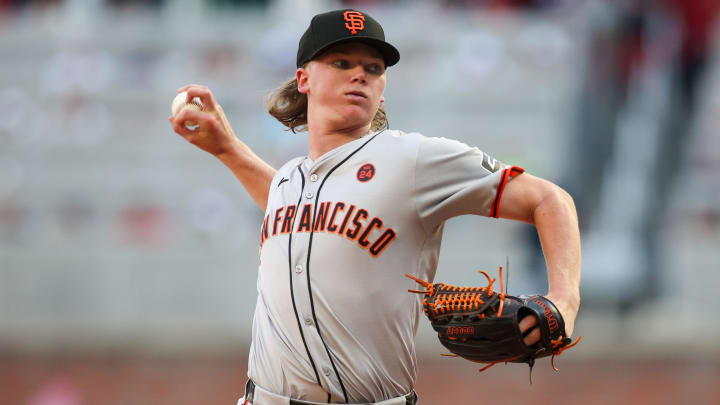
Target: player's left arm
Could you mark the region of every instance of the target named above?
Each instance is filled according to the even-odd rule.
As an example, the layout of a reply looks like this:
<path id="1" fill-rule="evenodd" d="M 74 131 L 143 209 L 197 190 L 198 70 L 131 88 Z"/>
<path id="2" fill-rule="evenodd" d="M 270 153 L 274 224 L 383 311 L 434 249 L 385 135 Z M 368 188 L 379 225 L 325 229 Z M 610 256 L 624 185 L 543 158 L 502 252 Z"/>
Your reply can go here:
<path id="1" fill-rule="evenodd" d="M 581 249 L 577 213 L 573 199 L 565 190 L 546 180 L 524 173 L 516 177 L 506 185 L 498 210 L 498 217 L 526 222 L 535 226 L 537 230 L 547 265 L 549 290 L 546 296 L 558 307 L 565 321 L 567 335 L 571 337 L 580 303 L 579 286 L 581 270 Z M 526 317 L 520 324 L 521 330 L 525 331 L 535 326 L 537 320 L 533 317 Z M 525 339 L 526 344 L 532 344 L 538 341 L 540 337 L 539 329 L 535 328 Z"/>

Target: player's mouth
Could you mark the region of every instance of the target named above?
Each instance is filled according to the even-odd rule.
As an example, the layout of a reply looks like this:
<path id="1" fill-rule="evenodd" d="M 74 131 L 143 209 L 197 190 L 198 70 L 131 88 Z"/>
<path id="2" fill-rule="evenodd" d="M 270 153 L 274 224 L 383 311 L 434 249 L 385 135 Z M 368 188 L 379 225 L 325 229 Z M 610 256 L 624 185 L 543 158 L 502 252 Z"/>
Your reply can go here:
<path id="1" fill-rule="evenodd" d="M 364 100 L 368 98 L 366 94 L 364 92 L 360 91 L 349 91 L 351 92 L 347 92 L 344 94 L 350 98 L 360 100 Z"/>

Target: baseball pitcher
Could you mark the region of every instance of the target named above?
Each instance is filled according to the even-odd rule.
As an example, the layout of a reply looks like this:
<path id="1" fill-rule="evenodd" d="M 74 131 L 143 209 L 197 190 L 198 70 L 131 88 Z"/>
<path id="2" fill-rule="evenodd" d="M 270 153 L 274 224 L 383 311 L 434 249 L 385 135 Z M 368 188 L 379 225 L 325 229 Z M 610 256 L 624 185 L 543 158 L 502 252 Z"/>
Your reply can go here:
<path id="1" fill-rule="evenodd" d="M 308 131 L 309 154 L 291 160 L 276 170 L 259 158 L 235 135 L 220 105 L 206 86 L 191 85 L 181 88 L 190 100 L 196 97 L 202 101 L 203 111 L 186 109 L 169 119 L 174 131 L 191 143 L 219 158 L 236 176 L 265 214 L 258 236 L 260 251 L 257 285 L 258 296 L 253 323 L 246 392 L 239 404 L 269 405 L 342 403 L 357 404 L 417 404 L 414 388 L 417 371 L 414 337 L 423 315 L 423 295 L 408 293 L 421 280 L 430 287 L 435 275 L 445 220 L 459 215 L 472 214 L 523 221 L 536 226 L 547 261 L 549 290 L 542 299 L 552 303 L 550 320 L 563 319 L 561 335 L 566 339 L 572 335 L 579 304 L 580 246 L 576 212 L 571 197 L 554 184 L 497 161 L 483 151 L 451 139 L 435 138 L 388 128 L 383 102 L 387 69 L 400 61 L 399 51 L 386 41 L 381 25 L 366 13 L 347 9 L 315 15 L 299 42 L 296 74 L 267 97 L 268 112 L 294 132 Z M 518 345 L 529 349 L 543 344 L 542 313 L 528 311 L 525 317 L 514 316 Z M 511 308 L 509 300 L 490 291 L 488 319 L 506 313 L 500 302 Z M 189 130 L 184 124 L 187 120 L 196 124 Z M 468 325 L 451 330 L 467 332 Z M 483 313 L 471 318 L 487 318 Z"/>

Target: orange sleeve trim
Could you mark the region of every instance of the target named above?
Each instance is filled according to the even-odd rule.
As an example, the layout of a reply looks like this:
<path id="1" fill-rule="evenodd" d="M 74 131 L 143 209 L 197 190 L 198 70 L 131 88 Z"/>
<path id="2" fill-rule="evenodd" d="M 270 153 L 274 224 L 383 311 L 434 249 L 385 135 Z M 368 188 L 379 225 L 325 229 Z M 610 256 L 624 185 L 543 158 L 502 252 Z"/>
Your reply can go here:
<path id="1" fill-rule="evenodd" d="M 525 172 L 524 169 L 516 166 L 512 166 L 503 170 L 500 180 L 497 186 L 495 200 L 494 200 L 491 208 L 490 217 L 498 218 L 498 213 L 502 195 L 506 185 L 511 179 Z"/>

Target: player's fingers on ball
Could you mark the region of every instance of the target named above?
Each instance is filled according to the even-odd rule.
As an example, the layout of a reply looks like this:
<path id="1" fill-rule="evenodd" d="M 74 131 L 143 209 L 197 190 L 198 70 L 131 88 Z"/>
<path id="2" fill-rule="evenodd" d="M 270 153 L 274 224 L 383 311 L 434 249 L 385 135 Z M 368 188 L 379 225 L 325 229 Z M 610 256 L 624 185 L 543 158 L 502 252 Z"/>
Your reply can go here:
<path id="1" fill-rule="evenodd" d="M 189 84 L 184 86 L 183 86 L 178 89 L 177 92 L 178 93 L 185 91 L 189 90 L 188 89 L 197 87 L 202 88 L 202 87 L 206 88 L 208 87 L 203 85 L 197 84 Z"/>
<path id="2" fill-rule="evenodd" d="M 194 144 L 196 140 L 198 131 L 197 129 L 191 129 L 180 123 L 177 127 L 176 133 L 182 137 L 189 142 Z"/>
<path id="3" fill-rule="evenodd" d="M 201 87 L 191 87 L 185 91 L 187 91 L 187 100 L 188 102 L 197 96 L 201 100 L 204 110 L 209 110 L 211 111 L 215 109 L 216 102 L 213 95 L 209 88 L 203 86 Z"/>
<path id="4" fill-rule="evenodd" d="M 180 134 L 179 130 L 180 130 L 179 124 L 172 115 L 168 119 L 174 132 Z"/>
<path id="5" fill-rule="evenodd" d="M 212 120 L 213 116 L 205 112 L 192 110 L 193 109 L 184 109 L 175 116 L 175 121 L 183 123 L 190 121 L 196 123 L 205 123 Z"/>
<path id="6" fill-rule="evenodd" d="M 174 132 L 181 134 L 180 128 L 181 130 L 180 122 L 176 120 L 176 118 L 172 116 L 168 119 L 171 124 Z"/>
<path id="7" fill-rule="evenodd" d="M 173 128 L 175 132 L 181 135 L 185 135 L 192 134 L 192 131 L 185 125 L 192 125 L 199 124 L 202 117 L 191 113 L 196 113 L 194 111 L 188 110 L 184 110 L 173 117 Z"/>
<path id="8" fill-rule="evenodd" d="M 537 325 L 537 317 L 533 315 L 531 315 L 524 317 L 519 323 L 519 327 L 521 332 L 524 333 Z"/>
<path id="9" fill-rule="evenodd" d="M 541 335 L 540 330 L 539 328 L 535 328 L 528 334 L 524 337 L 524 342 L 526 346 L 531 346 L 540 341 Z"/>
<path id="10" fill-rule="evenodd" d="M 188 134 L 189 135 L 193 133 L 187 129 L 183 124 L 182 121 L 177 120 L 173 119 L 172 124 L 172 125 L 174 132 L 183 137 L 187 139 Z"/>
<path id="11" fill-rule="evenodd" d="M 197 85 L 190 85 L 183 91 L 187 92 L 188 101 L 195 97 L 206 97 L 211 94 L 210 90 L 207 86 Z"/>
<path id="12" fill-rule="evenodd" d="M 214 99 L 210 90 L 207 86 L 196 84 L 191 84 L 182 87 L 178 89 L 178 93 L 185 92 L 186 94 L 186 98 L 185 102 L 188 103 L 196 97 L 200 99 L 204 107 L 208 107 L 210 105 L 215 103 Z"/>

